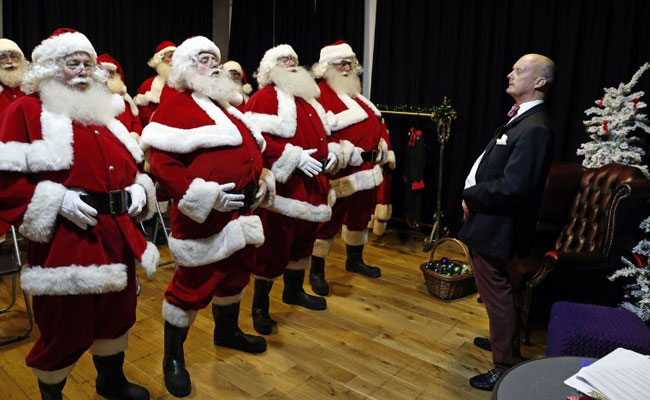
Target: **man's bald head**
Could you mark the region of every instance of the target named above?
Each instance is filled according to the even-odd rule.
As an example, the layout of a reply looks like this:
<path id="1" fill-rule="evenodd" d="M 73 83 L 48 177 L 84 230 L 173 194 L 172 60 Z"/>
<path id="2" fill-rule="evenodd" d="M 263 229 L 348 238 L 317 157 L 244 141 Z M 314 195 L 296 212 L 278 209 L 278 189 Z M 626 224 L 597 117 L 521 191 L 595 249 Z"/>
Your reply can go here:
<path id="1" fill-rule="evenodd" d="M 542 99 L 548 94 L 548 89 L 554 78 L 555 63 L 549 58 L 539 54 L 526 54 L 519 59 L 514 65 L 512 70 L 508 75 L 509 85 L 506 91 L 514 98 L 517 103 L 521 103 L 534 100 Z"/>

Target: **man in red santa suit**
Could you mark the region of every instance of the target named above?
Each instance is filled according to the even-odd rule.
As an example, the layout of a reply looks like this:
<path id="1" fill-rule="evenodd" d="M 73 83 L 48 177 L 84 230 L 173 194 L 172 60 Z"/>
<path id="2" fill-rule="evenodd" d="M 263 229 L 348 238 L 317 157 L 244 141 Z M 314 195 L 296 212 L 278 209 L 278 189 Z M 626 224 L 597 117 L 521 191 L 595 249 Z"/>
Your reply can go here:
<path id="1" fill-rule="evenodd" d="M 0 113 L 13 101 L 25 95 L 21 88 L 22 79 L 28 65 L 21 50 L 16 43 L 8 39 L 2 38 L 0 41 Z M 4 221 L 0 220 L 0 242 L 4 241 L 5 234 L 10 227 L 10 225 Z"/>
<path id="2" fill-rule="evenodd" d="M 156 48 L 156 52 L 147 63 L 148 66 L 156 70 L 157 75 L 149 78 L 141 84 L 134 99 L 135 104 L 139 107 L 140 120 L 144 128 L 149 122 L 153 113 L 161 103 L 167 99 L 175 96 L 178 92 L 174 89 L 166 85 L 171 69 L 172 57 L 177 46 L 172 42 L 168 41 L 162 41 Z"/>
<path id="3" fill-rule="evenodd" d="M 254 271 L 255 287 L 252 311 L 254 326 L 259 333 L 267 334 L 271 332 L 273 322 L 269 315 L 269 295 L 274 279 L 283 274 L 284 286 L 282 298 L 285 303 L 298 305 L 313 310 L 322 310 L 326 308 L 326 299 L 305 293 L 303 286 L 304 276 L 314 244 L 317 225 L 330 219 L 334 200 L 327 178 L 321 173 L 333 170 L 337 164 L 337 157 L 328 150 L 327 139 L 328 131 L 325 121 L 325 112 L 316 99 L 320 93 L 317 84 L 307 70 L 298 66 L 298 58 L 291 46 L 284 44 L 268 50 L 263 57 L 256 74 L 260 90 L 253 95 L 247 104 L 247 115 L 260 128 L 267 142 L 267 149 L 264 154 L 265 166 L 271 169 L 276 179 L 277 194 L 272 205 L 261 212 L 266 241 L 258 252 L 258 261 Z"/>
<path id="4" fill-rule="evenodd" d="M 41 334 L 26 358 L 26 364 L 34 370 L 43 399 L 59 399 L 67 377 L 81 355 L 87 350 L 91 352 L 97 372 L 96 391 L 104 397 L 127 399 L 149 399 L 147 390 L 126 380 L 122 368 L 129 331 L 136 319 L 136 259 L 145 269 L 149 278 L 153 276 L 159 257 L 156 247 L 145 241 L 135 222 L 152 216 L 155 192 L 151 179 L 137 169 L 143 159 L 143 152 L 115 116 L 123 111 L 124 103 L 121 97 L 111 94 L 106 87 L 106 73 L 96 67 L 96 52 L 86 36 L 71 29 L 60 28 L 33 50 L 31 67 L 24 76 L 24 85 L 37 91 L 12 103 L 0 117 L 0 217 L 19 227 L 21 234 L 29 240 L 27 263 L 21 274 L 22 289 L 33 296 L 34 317 Z"/>
<path id="5" fill-rule="evenodd" d="M 133 138 L 139 141 L 140 135 L 142 131 L 142 125 L 139 118 L 139 111 L 131 96 L 128 94 L 123 71 L 119 63 L 112 57 L 105 52 L 97 57 L 97 61 L 109 74 L 107 85 L 111 92 L 119 95 L 124 99 L 125 105 L 125 110 L 117 118 L 127 129 Z"/>
<path id="6" fill-rule="evenodd" d="M 245 106 L 249 99 L 252 91 L 252 86 L 248 83 L 246 73 L 238 62 L 232 60 L 228 60 L 223 66 L 225 70 L 229 72 L 232 79 L 239 87 L 239 91 L 242 95 L 243 99 L 242 103 L 237 107 L 241 112 L 245 111 Z"/>
<path id="7" fill-rule="evenodd" d="M 165 320 L 163 373 L 168 391 L 175 396 L 187 396 L 191 391 L 190 377 L 185 367 L 183 344 L 198 311 L 212 302 L 212 311 L 215 321 L 214 344 L 253 353 L 260 353 L 266 350 L 265 338 L 242 333 L 238 325 L 240 301 L 255 263 L 255 248 L 264 242 L 262 222 L 252 211 L 260 205 L 269 205 L 274 195 L 274 179 L 270 171 L 264 169 L 262 155 L 265 145 L 263 137 L 231 103 L 239 103 L 241 99 L 236 86 L 226 71 L 219 67 L 220 51 L 214 43 L 205 37 L 197 36 L 184 41 L 174 53 L 169 85 L 183 92 L 160 106 L 141 137 L 142 146 L 151 148 L 151 171 L 173 202 L 169 248 L 179 265 L 164 295 L 162 313 Z"/>
<path id="8" fill-rule="evenodd" d="M 0 113 L 11 103 L 26 94 L 21 89 L 22 80 L 28 66 L 28 62 L 26 61 L 22 51 L 14 41 L 2 37 L 0 40 Z"/>
<path id="9" fill-rule="evenodd" d="M 380 268 L 364 264 L 362 256 L 363 248 L 368 239 L 368 224 L 375 205 L 376 189 L 383 181 L 381 164 L 389 162 L 386 129 L 380 120 L 380 114 L 376 107 L 361 94 L 361 85 L 359 77 L 361 70 L 355 54 L 347 43 L 340 41 L 321 49 L 319 62 L 314 66 L 312 71 L 317 78 L 323 78 L 320 84 L 321 94 L 319 101 L 325 109 L 332 134 L 329 141 L 340 145 L 342 157 L 348 165 L 330 178 L 330 183 L 336 194 L 337 202 L 333 209 L 331 220 L 322 224 L 317 232 L 310 272 L 310 284 L 316 293 L 325 295 L 330 291 L 324 276 L 325 258 L 328 254 L 334 237 L 342 227 L 342 238 L 346 244 L 347 255 L 346 270 L 374 278 L 381 276 Z"/>

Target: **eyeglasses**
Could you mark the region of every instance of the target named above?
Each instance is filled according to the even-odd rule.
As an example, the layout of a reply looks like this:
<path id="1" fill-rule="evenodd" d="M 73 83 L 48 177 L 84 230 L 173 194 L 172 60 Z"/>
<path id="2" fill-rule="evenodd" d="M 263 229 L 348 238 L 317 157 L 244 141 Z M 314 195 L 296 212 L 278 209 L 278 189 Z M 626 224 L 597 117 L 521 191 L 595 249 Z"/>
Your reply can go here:
<path id="1" fill-rule="evenodd" d="M 205 54 L 200 54 L 197 59 L 198 63 L 206 65 L 213 64 L 218 65 L 219 61 L 216 56 L 210 53 L 203 53 Z"/>
<path id="2" fill-rule="evenodd" d="M 288 65 L 292 62 L 297 65 L 298 63 L 298 59 L 292 56 L 284 56 L 278 58 L 277 61 L 278 64 L 283 64 Z"/>
<path id="3" fill-rule="evenodd" d="M 88 71 L 92 70 L 96 68 L 96 64 L 91 62 L 82 62 L 74 60 L 70 60 L 70 61 L 65 62 L 64 66 L 68 69 L 71 70 L 79 70 L 81 66 L 82 67 L 81 69 Z"/>
<path id="4" fill-rule="evenodd" d="M 20 60 L 21 57 L 19 53 L 15 51 L 2 51 L 4 52 L 0 52 L 0 62 L 4 63 L 8 62 L 12 62 Z"/>

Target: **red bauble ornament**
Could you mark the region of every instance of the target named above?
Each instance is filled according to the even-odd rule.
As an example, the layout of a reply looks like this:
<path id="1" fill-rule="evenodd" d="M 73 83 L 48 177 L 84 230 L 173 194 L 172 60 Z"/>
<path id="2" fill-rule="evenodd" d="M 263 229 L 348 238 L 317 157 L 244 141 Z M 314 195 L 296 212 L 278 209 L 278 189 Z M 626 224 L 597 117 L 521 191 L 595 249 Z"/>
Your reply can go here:
<path id="1" fill-rule="evenodd" d="M 599 103 L 599 107 L 601 107 L 602 109 L 603 105 L 603 104 L 605 96 L 604 94 L 601 98 Z"/>
<path id="2" fill-rule="evenodd" d="M 603 121 L 603 129 L 606 133 L 608 130 L 608 123 L 607 121 Z"/>
<path id="3" fill-rule="evenodd" d="M 639 98 L 637 97 L 636 96 L 633 100 L 633 108 L 636 109 L 637 107 L 638 101 L 639 103 Z"/>

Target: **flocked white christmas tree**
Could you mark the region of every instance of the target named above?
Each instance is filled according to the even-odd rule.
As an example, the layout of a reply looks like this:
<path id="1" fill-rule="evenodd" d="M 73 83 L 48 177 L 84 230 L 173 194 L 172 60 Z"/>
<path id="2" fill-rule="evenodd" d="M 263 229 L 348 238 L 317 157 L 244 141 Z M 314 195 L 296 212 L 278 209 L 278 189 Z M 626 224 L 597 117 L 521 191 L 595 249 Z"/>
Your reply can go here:
<path id="1" fill-rule="evenodd" d="M 642 74 L 650 67 L 650 63 L 644 63 L 634 75 L 629 83 L 622 83 L 616 88 L 605 88 L 605 93 L 601 99 L 595 101 L 596 107 L 591 107 L 584 112 L 588 116 L 593 115 L 590 120 L 583 121 L 587 132 L 592 140 L 582 144 L 576 154 L 585 156 L 582 166 L 596 168 L 606 164 L 615 162 L 635 166 L 642 170 L 645 175 L 649 177 L 648 166 L 642 164 L 642 157 L 645 153 L 643 149 L 637 145 L 639 139 L 631 134 L 640 129 L 650 134 L 647 115 L 640 111 L 647 105 L 639 99 L 644 95 L 644 91 L 632 92 L 632 88 L 636 85 Z"/>
<path id="2" fill-rule="evenodd" d="M 625 301 L 619 306 L 633 312 L 646 322 L 650 321 L 650 268 L 647 263 L 650 258 L 650 216 L 642 222 L 640 226 L 644 231 L 646 235 L 645 239 L 641 240 L 633 250 L 635 262 L 633 262 L 624 257 L 622 259 L 624 267 L 615 272 L 609 279 L 612 280 L 621 277 L 633 278 L 635 281 L 625 286 Z"/>

